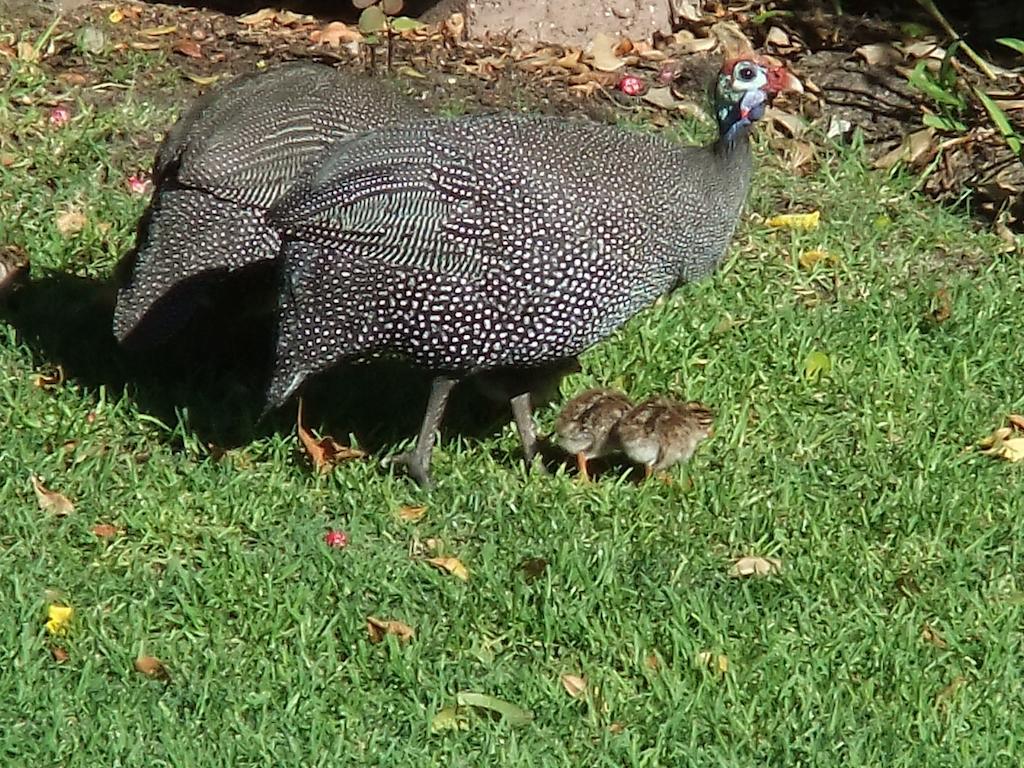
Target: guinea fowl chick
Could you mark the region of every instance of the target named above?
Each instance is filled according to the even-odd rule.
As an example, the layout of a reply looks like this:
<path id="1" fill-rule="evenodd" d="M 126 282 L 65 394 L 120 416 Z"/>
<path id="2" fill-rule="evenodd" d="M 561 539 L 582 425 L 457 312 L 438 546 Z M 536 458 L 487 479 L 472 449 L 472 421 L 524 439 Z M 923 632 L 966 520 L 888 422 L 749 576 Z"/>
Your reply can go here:
<path id="1" fill-rule="evenodd" d="M 667 397 L 659 396 L 643 401 L 622 417 L 616 425 L 614 438 L 629 459 L 645 468 L 645 480 L 654 473 L 690 459 L 701 441 L 711 435 L 714 415 L 707 407 L 697 402 L 682 403 Z"/>
<path id="2" fill-rule="evenodd" d="M 562 448 L 575 455 L 580 476 L 583 480 L 589 480 L 587 461 L 610 453 L 615 447 L 612 437 L 617 424 L 634 406 L 630 399 L 619 391 L 606 388 L 595 388 L 587 391 L 570 400 L 563 408 L 554 425 L 556 441 Z"/>

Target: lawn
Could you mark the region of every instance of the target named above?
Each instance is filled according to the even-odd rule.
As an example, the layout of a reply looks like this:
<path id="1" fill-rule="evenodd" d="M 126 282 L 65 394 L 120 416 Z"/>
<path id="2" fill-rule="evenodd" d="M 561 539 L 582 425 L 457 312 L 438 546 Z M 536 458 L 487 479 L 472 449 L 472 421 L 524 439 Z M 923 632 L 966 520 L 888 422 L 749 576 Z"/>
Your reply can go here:
<path id="1" fill-rule="evenodd" d="M 418 387 L 374 456 L 317 475 L 304 457 L 288 413 L 259 426 L 252 369 L 232 363 L 212 372 L 181 359 L 138 375 L 109 339 L 108 278 L 147 202 L 126 180 L 149 165 L 156 140 L 181 107 L 134 85 L 162 60 L 130 51 L 121 54 L 107 88 L 85 94 L 17 62 L 0 89 L 0 239 L 30 254 L 33 283 L 12 298 L 0 334 L 0 763 L 13 766 L 686 766 L 1017 766 L 1023 749 L 1024 467 L 981 455 L 971 447 L 1024 408 L 1020 327 L 1024 264 L 964 211 L 938 208 L 917 194 L 914 178 L 869 171 L 862 146 L 821 146 L 819 168 L 796 178 L 762 140 L 751 202 L 724 267 L 711 279 L 682 289 L 581 358 L 583 371 L 564 380 L 562 398 L 595 384 L 620 386 L 636 397 L 668 391 L 717 410 L 716 434 L 667 482 L 636 483 L 611 471 L 587 486 L 565 471 L 527 476 L 517 465 L 513 427 L 447 433 L 435 455 L 436 490 L 426 493 L 379 468 L 379 458 L 412 436 L 424 396 Z M 473 706 L 450 711 L 462 692 L 484 693 L 533 713 L 530 723 L 513 723 Z M 729 575 L 742 555 L 779 559 L 782 572 L 760 578 Z M 764 222 L 775 213 L 820 210 L 815 230 L 771 229 Z M 369 616 L 406 622 L 416 636 L 370 642 Z M 40 508 L 31 477 L 74 502 L 68 516 Z M 465 582 L 425 563 L 431 553 L 458 557 L 470 571 Z M 52 635 L 43 625 L 51 604 L 75 608 L 64 631 Z M 160 659 L 166 674 L 149 677 L 134 668 L 147 655 Z M 345 438 L 346 424 L 319 416 L 311 425 Z M 71 105 L 70 122 L 55 126 L 48 118 L 57 102 Z M 324 533 L 345 530 L 348 547 L 328 548 Z M 542 430 L 550 430 L 558 403 L 538 411 Z M 586 680 L 577 697 L 565 690 L 564 674 Z M 398 514 L 408 504 L 427 507 L 415 522 Z M 60 361 L 68 378 L 37 381 Z M 328 389 L 318 411 L 330 414 Z"/>

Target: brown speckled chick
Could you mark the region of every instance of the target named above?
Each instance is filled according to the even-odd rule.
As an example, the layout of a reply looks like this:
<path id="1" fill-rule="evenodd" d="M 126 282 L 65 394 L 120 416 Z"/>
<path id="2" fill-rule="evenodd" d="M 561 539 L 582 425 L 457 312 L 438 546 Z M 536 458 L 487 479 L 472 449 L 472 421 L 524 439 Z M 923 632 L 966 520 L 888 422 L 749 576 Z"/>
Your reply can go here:
<path id="1" fill-rule="evenodd" d="M 642 402 L 622 417 L 616 426 L 614 438 L 630 460 L 645 467 L 645 477 L 649 478 L 654 473 L 690 459 L 701 441 L 711 434 L 714 415 L 709 409 L 697 402 L 684 403 L 665 397 L 654 397 Z"/>
<path id="2" fill-rule="evenodd" d="M 566 404 L 555 422 L 555 440 L 562 448 L 576 456 L 580 477 L 589 481 L 587 461 L 601 456 L 618 448 L 611 436 L 618 422 L 633 408 L 633 404 L 627 396 L 619 391 L 605 388 L 595 388 L 578 395 Z"/>

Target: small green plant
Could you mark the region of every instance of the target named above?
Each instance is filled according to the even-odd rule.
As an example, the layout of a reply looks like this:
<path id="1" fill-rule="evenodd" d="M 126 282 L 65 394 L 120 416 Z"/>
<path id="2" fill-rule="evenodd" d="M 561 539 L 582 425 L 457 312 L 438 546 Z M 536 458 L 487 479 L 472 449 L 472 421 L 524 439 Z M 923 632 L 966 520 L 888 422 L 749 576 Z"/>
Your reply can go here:
<path id="1" fill-rule="evenodd" d="M 909 84 L 929 98 L 933 103 L 933 112 L 924 114 L 923 121 L 925 125 L 947 132 L 962 133 L 967 131 L 967 126 L 962 119 L 969 105 L 969 101 L 960 87 L 957 72 L 952 64 L 959 42 L 954 42 L 947 51 L 938 72 L 933 72 L 929 69 L 927 60 L 919 60 L 908 77 Z"/>

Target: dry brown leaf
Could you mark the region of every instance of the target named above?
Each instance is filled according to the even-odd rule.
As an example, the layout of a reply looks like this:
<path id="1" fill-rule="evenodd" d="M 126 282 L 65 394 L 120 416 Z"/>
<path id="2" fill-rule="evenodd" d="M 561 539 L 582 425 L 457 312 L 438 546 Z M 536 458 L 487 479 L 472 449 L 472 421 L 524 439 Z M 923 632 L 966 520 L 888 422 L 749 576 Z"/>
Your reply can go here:
<path id="1" fill-rule="evenodd" d="M 588 45 L 585 51 L 585 55 L 595 69 L 605 72 L 612 72 L 622 68 L 626 62 L 615 54 L 616 40 L 603 33 L 599 33 Z"/>
<path id="2" fill-rule="evenodd" d="M 1012 437 L 1015 433 L 1013 427 L 1002 427 L 997 429 L 989 436 L 979 442 L 982 454 L 999 457 L 1011 462 L 1019 462 L 1024 461 L 1024 437 Z"/>
<path id="3" fill-rule="evenodd" d="M 21 287 L 27 282 L 30 264 L 28 257 L 24 250 L 18 246 L 12 245 L 0 246 L 0 301 L 15 290 Z M 0 156 L 0 165 L 3 160 Z"/>
<path id="4" fill-rule="evenodd" d="M 186 73 L 186 77 L 193 82 L 199 85 L 204 86 L 212 85 L 220 79 L 220 75 L 214 74 L 215 75 L 204 76 Z"/>
<path id="5" fill-rule="evenodd" d="M 1011 414 L 1008 418 L 1011 426 L 1019 430 L 1024 430 L 1024 416 L 1017 414 Z"/>
<path id="6" fill-rule="evenodd" d="M 67 661 L 69 657 L 68 652 L 63 648 L 59 646 L 51 646 L 50 651 L 55 662 L 59 663 L 63 663 Z"/>
<path id="7" fill-rule="evenodd" d="M 361 458 L 367 455 L 363 451 L 342 445 L 328 435 L 319 439 L 303 426 L 302 420 L 303 412 L 303 403 L 300 397 L 297 413 L 297 425 L 299 437 L 317 472 L 327 472 L 341 462 Z"/>
<path id="8" fill-rule="evenodd" d="M 382 642 L 387 635 L 395 635 L 400 642 L 408 642 L 414 638 L 415 632 L 413 628 L 401 621 L 382 619 L 372 616 L 367 618 L 367 629 L 370 642 L 375 644 Z"/>
<path id="9" fill-rule="evenodd" d="M 425 559 L 427 563 L 447 572 L 452 575 L 464 581 L 469 581 L 469 573 L 467 568 L 458 558 L 450 557 L 436 557 Z"/>
<path id="10" fill-rule="evenodd" d="M 681 101 L 675 98 L 670 87 L 649 88 L 646 93 L 642 96 L 643 100 L 662 109 L 671 110 L 675 109 L 680 105 Z"/>
<path id="11" fill-rule="evenodd" d="M 926 642 L 940 649 L 945 649 L 949 646 L 941 634 L 927 623 L 922 626 L 921 635 L 921 639 Z"/>
<path id="12" fill-rule="evenodd" d="M 50 512 L 56 516 L 63 517 L 72 514 L 75 510 L 74 504 L 68 498 L 61 494 L 46 487 L 39 478 L 33 475 L 31 479 L 32 484 L 37 497 L 39 508 L 44 511 Z"/>
<path id="13" fill-rule="evenodd" d="M 311 42 L 338 47 L 354 42 L 360 42 L 364 39 L 362 34 L 357 28 L 349 26 L 341 22 L 335 21 L 318 30 L 314 30 L 310 35 Z"/>
<path id="14" fill-rule="evenodd" d="M 62 385 L 66 379 L 66 375 L 62 366 L 58 365 L 53 371 L 45 373 L 38 373 L 33 376 L 33 385 L 36 387 L 45 391 L 51 391 Z"/>
<path id="15" fill-rule="evenodd" d="M 792 172 L 799 174 L 809 171 L 813 165 L 816 154 L 816 147 L 809 142 L 795 139 L 779 139 L 778 141 L 783 142 L 783 161 Z"/>
<path id="16" fill-rule="evenodd" d="M 654 670 L 658 669 L 661 663 L 658 654 L 650 654 L 645 657 L 644 662 L 645 666 L 650 670 Z"/>
<path id="17" fill-rule="evenodd" d="M 583 677 L 571 674 L 563 674 L 560 679 L 563 686 L 569 696 L 575 699 L 581 698 L 585 693 L 587 689 L 587 681 Z"/>
<path id="18" fill-rule="evenodd" d="M 453 13 L 443 22 L 442 29 L 444 36 L 450 38 L 458 40 L 465 36 L 465 18 L 462 13 Z"/>
<path id="19" fill-rule="evenodd" d="M 563 55 L 554 62 L 555 65 L 567 69 L 574 69 L 579 65 L 582 54 L 582 50 L 577 48 L 568 48 Z"/>
<path id="20" fill-rule="evenodd" d="M 890 43 L 876 43 L 857 47 L 854 52 L 862 57 L 869 66 L 874 66 L 886 67 L 901 63 L 903 59 L 903 54 Z"/>
<path id="21" fill-rule="evenodd" d="M 726 655 L 714 653 L 710 651 L 703 651 L 696 654 L 695 659 L 696 666 L 710 669 L 723 675 L 727 673 L 729 668 L 729 660 Z"/>
<path id="22" fill-rule="evenodd" d="M 826 251 L 818 249 L 814 249 L 803 252 L 799 257 L 798 261 L 801 267 L 806 270 L 811 270 L 817 263 L 828 263 L 833 261 L 832 255 Z"/>
<path id="23" fill-rule="evenodd" d="M 23 61 L 30 62 L 38 62 L 40 58 L 39 52 L 32 43 L 25 41 L 21 41 L 17 43 L 17 58 Z"/>
<path id="24" fill-rule="evenodd" d="M 731 577 L 765 576 L 779 573 L 782 569 L 782 560 L 775 558 L 766 558 L 758 556 L 747 556 L 736 559 L 728 572 Z"/>
<path id="25" fill-rule="evenodd" d="M 143 656 L 136 659 L 134 666 L 138 672 L 152 679 L 169 681 L 170 676 L 164 664 L 158 658 L 151 656 Z"/>
<path id="26" fill-rule="evenodd" d="M 931 304 L 929 315 L 934 322 L 941 323 L 949 319 L 952 315 L 952 301 L 948 290 L 944 288 L 939 288 L 932 294 Z"/>
<path id="27" fill-rule="evenodd" d="M 702 20 L 701 4 L 700 0 L 670 0 L 670 7 L 672 16 L 675 21 L 683 20 L 693 22 L 698 22 Z"/>
<path id="28" fill-rule="evenodd" d="M 905 137 L 899 146 L 875 160 L 874 167 L 883 170 L 889 170 L 898 163 L 902 162 L 914 167 L 922 164 L 930 160 L 936 150 L 935 134 L 933 128 L 924 128 Z"/>
<path id="29" fill-rule="evenodd" d="M 110 524 L 98 524 L 91 527 L 91 532 L 96 536 L 100 538 L 112 538 L 118 535 L 122 532 L 120 528 Z"/>
<path id="30" fill-rule="evenodd" d="M 614 735 L 620 734 L 624 732 L 625 728 L 623 724 L 616 721 L 611 723 L 608 727 L 608 731 Z"/>
<path id="31" fill-rule="evenodd" d="M 187 39 L 183 39 L 176 42 L 173 47 L 173 51 L 185 56 L 192 58 L 202 58 L 203 56 L 201 48 L 199 44 L 193 40 Z"/>
<path id="32" fill-rule="evenodd" d="M 968 679 L 962 675 L 956 675 L 949 684 L 936 694 L 936 704 L 943 707 L 947 706 L 960 689 L 968 683 Z"/>
<path id="33" fill-rule="evenodd" d="M 168 35 L 177 31 L 177 25 L 161 25 L 140 30 L 140 34 L 150 37 L 155 37 Z"/>
<path id="34" fill-rule="evenodd" d="M 59 233 L 65 237 L 77 234 L 83 230 L 87 220 L 81 211 L 76 209 L 69 209 L 58 214 L 56 218 L 55 223 Z"/>
<path id="35" fill-rule="evenodd" d="M 159 42 L 148 41 L 150 42 L 140 41 L 135 41 L 130 44 L 131 48 L 135 50 L 150 51 L 162 49 L 162 44 Z"/>
<path id="36" fill-rule="evenodd" d="M 422 519 L 425 515 L 427 510 L 426 506 L 418 505 L 420 506 L 406 505 L 399 509 L 397 514 L 400 519 L 407 522 L 416 522 Z"/>

